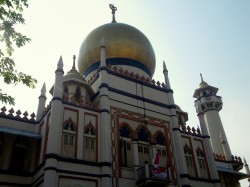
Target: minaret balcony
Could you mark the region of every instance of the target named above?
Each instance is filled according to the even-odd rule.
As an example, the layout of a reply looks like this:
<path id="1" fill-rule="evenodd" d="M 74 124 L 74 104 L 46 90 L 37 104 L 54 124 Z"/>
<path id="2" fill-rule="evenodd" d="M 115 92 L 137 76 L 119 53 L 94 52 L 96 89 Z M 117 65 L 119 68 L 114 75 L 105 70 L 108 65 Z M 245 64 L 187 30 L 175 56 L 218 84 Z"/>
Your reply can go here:
<path id="1" fill-rule="evenodd" d="M 199 98 L 195 101 L 195 106 L 196 106 L 200 105 L 203 111 L 206 110 L 211 109 L 215 109 L 219 110 L 221 109 L 223 104 L 222 99 L 220 96 L 212 95 L 206 95 L 208 96 L 204 96 Z"/>
<path id="2" fill-rule="evenodd" d="M 152 187 L 156 186 L 160 187 L 164 187 L 169 186 L 167 185 L 171 183 L 171 181 L 168 169 L 166 168 L 160 167 L 156 168 L 152 165 L 145 163 L 145 165 L 137 169 L 137 186 L 140 187 Z"/>

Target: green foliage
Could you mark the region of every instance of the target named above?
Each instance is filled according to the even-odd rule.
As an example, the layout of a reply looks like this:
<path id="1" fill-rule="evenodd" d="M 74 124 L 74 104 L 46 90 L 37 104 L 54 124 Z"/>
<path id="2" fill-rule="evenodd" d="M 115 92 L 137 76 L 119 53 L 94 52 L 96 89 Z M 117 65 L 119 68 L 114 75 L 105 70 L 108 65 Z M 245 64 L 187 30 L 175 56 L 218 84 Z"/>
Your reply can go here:
<path id="1" fill-rule="evenodd" d="M 24 35 L 20 33 L 15 30 L 14 26 L 18 24 L 25 24 L 25 21 L 22 15 L 23 8 L 28 6 L 27 0 L 0 0 L 0 42 L 5 46 L 5 50 L 0 49 L 0 77 L 3 77 L 4 83 L 16 85 L 16 84 L 21 83 L 29 87 L 34 88 L 37 80 L 26 74 L 15 70 L 15 62 L 11 57 L 14 51 L 14 46 L 17 46 L 19 48 L 23 46 L 28 42 L 30 42 L 30 39 Z M 2 92 L 0 88 L 0 98 L 1 102 L 8 104 L 14 105 L 15 103 L 14 98 Z"/>

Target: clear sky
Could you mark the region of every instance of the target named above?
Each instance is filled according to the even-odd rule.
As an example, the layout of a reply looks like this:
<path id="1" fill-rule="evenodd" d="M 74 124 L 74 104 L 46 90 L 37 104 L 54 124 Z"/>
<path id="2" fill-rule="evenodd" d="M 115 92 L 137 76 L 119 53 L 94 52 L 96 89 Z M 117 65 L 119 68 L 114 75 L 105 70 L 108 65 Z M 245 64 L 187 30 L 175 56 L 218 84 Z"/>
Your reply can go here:
<path id="1" fill-rule="evenodd" d="M 3 90 L 13 95 L 16 99 L 15 109 L 19 109 L 23 112 L 28 111 L 29 113 L 36 112 L 38 99 L 42 85 L 46 82 L 48 102 L 51 98 L 48 92 L 54 81 L 54 74 L 60 55 L 63 57 L 65 74 L 72 67 L 72 55 L 78 56 L 80 45 L 89 32 L 95 28 L 112 20 L 109 4 L 114 3 L 117 8 L 116 17 L 117 22 L 127 23 L 139 29 L 148 37 L 155 51 L 157 64 L 154 79 L 163 83 L 162 61 L 165 60 L 169 73 L 170 82 L 174 92 L 175 102 L 185 111 L 189 114 L 188 125 L 196 127 L 199 123 L 195 111 L 193 94 L 200 82 L 200 72 L 208 84 L 219 88 L 218 95 L 222 96 L 224 104 L 220 114 L 230 146 L 233 155 L 244 157 L 250 164 L 250 150 L 248 144 L 250 140 L 250 125 L 248 120 L 250 109 L 250 62 L 250 0 L 202 0 L 143 0 L 115 0 L 111 1 L 101 0 L 76 0 L 72 1 L 60 0 L 44 0 L 42 1 L 30 1 L 28 9 L 23 10 L 26 21 L 26 25 L 17 28 L 33 40 L 24 47 L 15 51 L 14 56 L 18 69 L 34 76 L 38 81 L 37 87 L 33 90 L 22 86 L 4 86 Z M 247 186 L 247 181 L 242 181 L 242 186 Z"/>

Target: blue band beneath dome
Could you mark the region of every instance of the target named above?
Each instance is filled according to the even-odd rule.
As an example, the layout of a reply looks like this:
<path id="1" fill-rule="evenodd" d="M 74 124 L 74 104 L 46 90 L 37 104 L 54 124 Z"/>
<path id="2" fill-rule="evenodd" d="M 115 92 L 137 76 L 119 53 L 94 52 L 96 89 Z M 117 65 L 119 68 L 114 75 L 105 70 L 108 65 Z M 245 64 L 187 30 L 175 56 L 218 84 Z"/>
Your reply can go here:
<path id="1" fill-rule="evenodd" d="M 124 58 L 108 58 L 110 59 L 106 59 L 106 63 L 112 65 L 125 65 L 135 67 L 139 69 L 140 69 L 145 72 L 151 77 L 152 75 L 148 68 L 143 64 L 135 60 Z M 99 68 L 100 64 L 100 61 L 97 62 L 88 67 L 84 73 L 83 72 L 83 76 L 87 77 L 90 73 Z"/>

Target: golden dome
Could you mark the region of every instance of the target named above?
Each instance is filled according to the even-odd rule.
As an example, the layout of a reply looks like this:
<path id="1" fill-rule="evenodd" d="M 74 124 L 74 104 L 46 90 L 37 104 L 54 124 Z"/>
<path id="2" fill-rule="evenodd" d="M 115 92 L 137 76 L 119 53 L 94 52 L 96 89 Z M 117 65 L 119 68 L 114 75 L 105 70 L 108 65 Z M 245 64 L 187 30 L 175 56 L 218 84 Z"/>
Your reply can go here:
<path id="1" fill-rule="evenodd" d="M 101 26 L 93 30 L 86 38 L 83 42 L 80 49 L 78 60 L 78 69 L 81 74 L 86 76 L 87 75 L 99 67 L 100 57 L 100 49 L 102 37 L 104 40 L 104 44 L 106 48 L 106 59 L 107 63 L 112 63 L 116 65 L 124 65 L 133 66 L 141 69 L 145 72 L 151 77 L 153 76 L 155 69 L 155 55 L 154 51 L 150 42 L 147 38 L 142 32 L 135 28 L 129 25 L 121 23 L 109 23 Z"/>

